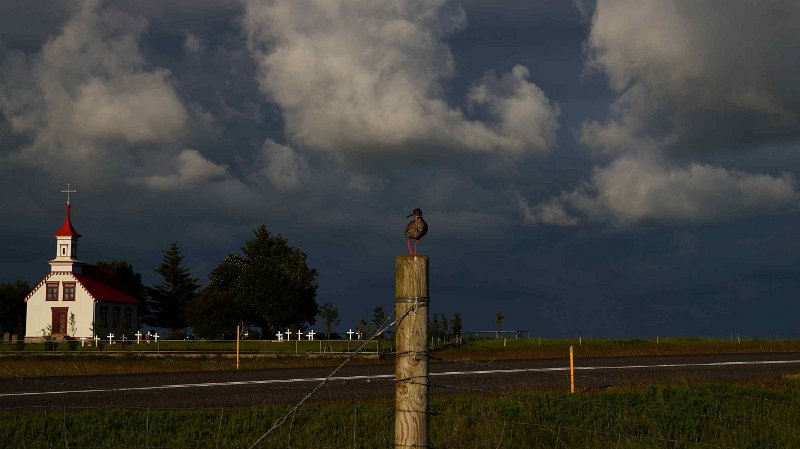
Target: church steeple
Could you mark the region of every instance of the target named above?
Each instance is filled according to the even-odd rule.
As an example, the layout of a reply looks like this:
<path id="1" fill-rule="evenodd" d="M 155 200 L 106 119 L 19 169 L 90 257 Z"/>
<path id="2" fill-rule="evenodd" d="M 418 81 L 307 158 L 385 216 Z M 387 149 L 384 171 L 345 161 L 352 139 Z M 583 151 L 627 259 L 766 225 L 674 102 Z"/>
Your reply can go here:
<path id="1" fill-rule="evenodd" d="M 68 197 L 64 222 L 60 229 L 54 234 L 57 241 L 56 258 L 50 261 L 51 271 L 58 271 L 81 272 L 80 268 L 81 262 L 78 261 L 77 244 L 78 240 L 81 236 L 74 228 L 71 222 L 71 212 L 70 214 L 71 205 L 69 201 L 69 193 L 73 193 L 77 191 L 70 189 L 70 185 L 68 184 L 67 190 L 61 192 L 67 193 Z"/>

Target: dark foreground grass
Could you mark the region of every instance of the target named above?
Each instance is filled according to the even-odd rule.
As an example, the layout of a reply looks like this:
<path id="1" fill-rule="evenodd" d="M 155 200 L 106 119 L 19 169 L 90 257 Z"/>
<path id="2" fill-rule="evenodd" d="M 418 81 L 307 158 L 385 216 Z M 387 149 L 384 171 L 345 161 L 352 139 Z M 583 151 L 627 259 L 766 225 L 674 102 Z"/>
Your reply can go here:
<path id="1" fill-rule="evenodd" d="M 432 448 L 694 448 L 717 447 L 746 448 L 800 448 L 800 387 L 795 381 L 787 380 L 766 386 L 704 385 L 689 387 L 656 386 L 638 390 L 570 394 L 542 393 L 474 394 L 434 398 L 431 404 L 430 426 Z M 86 410 L 71 409 L 0 412 L 0 447 L 16 448 L 249 448 L 289 406 L 282 406 L 234 410 Z M 319 403 L 306 405 L 291 419 L 257 446 L 263 448 L 393 448 L 393 403 L 387 400 L 355 403 Z"/>

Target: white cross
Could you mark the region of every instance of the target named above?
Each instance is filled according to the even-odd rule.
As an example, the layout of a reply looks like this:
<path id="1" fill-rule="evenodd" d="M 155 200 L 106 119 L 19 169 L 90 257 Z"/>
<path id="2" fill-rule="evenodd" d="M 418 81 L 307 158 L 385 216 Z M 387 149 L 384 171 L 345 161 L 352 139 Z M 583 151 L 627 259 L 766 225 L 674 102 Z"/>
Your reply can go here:
<path id="1" fill-rule="evenodd" d="M 287 331 L 285 333 L 287 337 L 286 339 L 289 340 L 291 340 L 291 333 L 289 329 L 287 329 Z"/>
<path id="2" fill-rule="evenodd" d="M 351 339 L 352 341 L 352 335 L 353 335 L 356 333 L 351 330 L 353 329 L 349 329 L 347 333 L 350 341 Z"/>
<path id="3" fill-rule="evenodd" d="M 140 331 L 136 331 L 138 332 L 134 335 L 137 337 L 137 344 L 140 344 L 141 340 L 142 333 Z"/>
<path id="4" fill-rule="evenodd" d="M 154 335 L 153 333 L 153 336 L 156 342 L 158 341 L 159 336 L 156 332 Z"/>
<path id="5" fill-rule="evenodd" d="M 67 193 L 67 204 L 71 203 L 70 202 L 69 199 L 69 194 L 72 193 L 76 193 L 77 191 L 73 189 L 70 188 L 71 184 L 68 183 L 67 189 L 60 192 L 65 193 Z"/>
<path id="6" fill-rule="evenodd" d="M 122 341 L 125 342 L 126 340 L 126 336 L 124 333 L 122 336 Z"/>
<path id="7" fill-rule="evenodd" d="M 356 333 L 358 340 L 360 340 L 362 336 L 362 334 L 360 331 Z"/>
<path id="8" fill-rule="evenodd" d="M 307 336 L 308 340 L 314 340 L 314 337 L 315 333 L 312 328 L 312 330 L 308 332 Z"/>
<path id="9" fill-rule="evenodd" d="M 275 334 L 279 342 L 284 340 L 283 335 L 283 333 L 279 331 L 279 332 Z"/>
<path id="10" fill-rule="evenodd" d="M 111 333 L 107 336 L 109 339 L 109 343 L 110 345 L 113 344 L 112 340 L 114 336 L 115 335 Z"/>
<path id="11" fill-rule="evenodd" d="M 80 337 L 81 345 L 81 347 L 84 347 L 85 342 L 86 338 L 87 337 Z"/>
<path id="12" fill-rule="evenodd" d="M 298 341 L 299 339 L 300 341 L 303 334 L 302 331 L 298 330 L 297 333 L 298 337 Z"/>
<path id="13" fill-rule="evenodd" d="M 100 339 L 100 337 L 96 335 L 95 335 L 93 339 L 95 342 L 95 346 L 96 348 Z"/>

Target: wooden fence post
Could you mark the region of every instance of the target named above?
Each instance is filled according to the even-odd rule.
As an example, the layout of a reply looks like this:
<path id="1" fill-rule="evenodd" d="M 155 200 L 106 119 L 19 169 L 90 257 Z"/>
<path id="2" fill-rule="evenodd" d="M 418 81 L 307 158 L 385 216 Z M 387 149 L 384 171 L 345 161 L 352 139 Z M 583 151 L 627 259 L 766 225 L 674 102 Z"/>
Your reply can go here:
<path id="1" fill-rule="evenodd" d="M 396 261 L 396 316 L 398 320 L 396 330 L 396 402 L 395 425 L 395 449 L 427 448 L 429 439 L 428 430 L 429 425 L 428 414 L 429 371 L 428 366 L 428 305 L 429 301 L 428 278 L 428 258 L 424 256 L 397 256 Z"/>

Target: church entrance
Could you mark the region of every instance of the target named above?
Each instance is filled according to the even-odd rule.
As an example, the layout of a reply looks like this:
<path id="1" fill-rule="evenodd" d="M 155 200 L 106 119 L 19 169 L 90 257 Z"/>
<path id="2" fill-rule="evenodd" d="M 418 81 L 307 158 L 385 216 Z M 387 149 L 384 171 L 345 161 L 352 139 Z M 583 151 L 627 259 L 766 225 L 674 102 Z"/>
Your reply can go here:
<path id="1" fill-rule="evenodd" d="M 53 336 L 60 335 L 66 335 L 67 331 L 67 319 L 68 307 L 52 307 L 52 319 L 51 332 Z"/>

